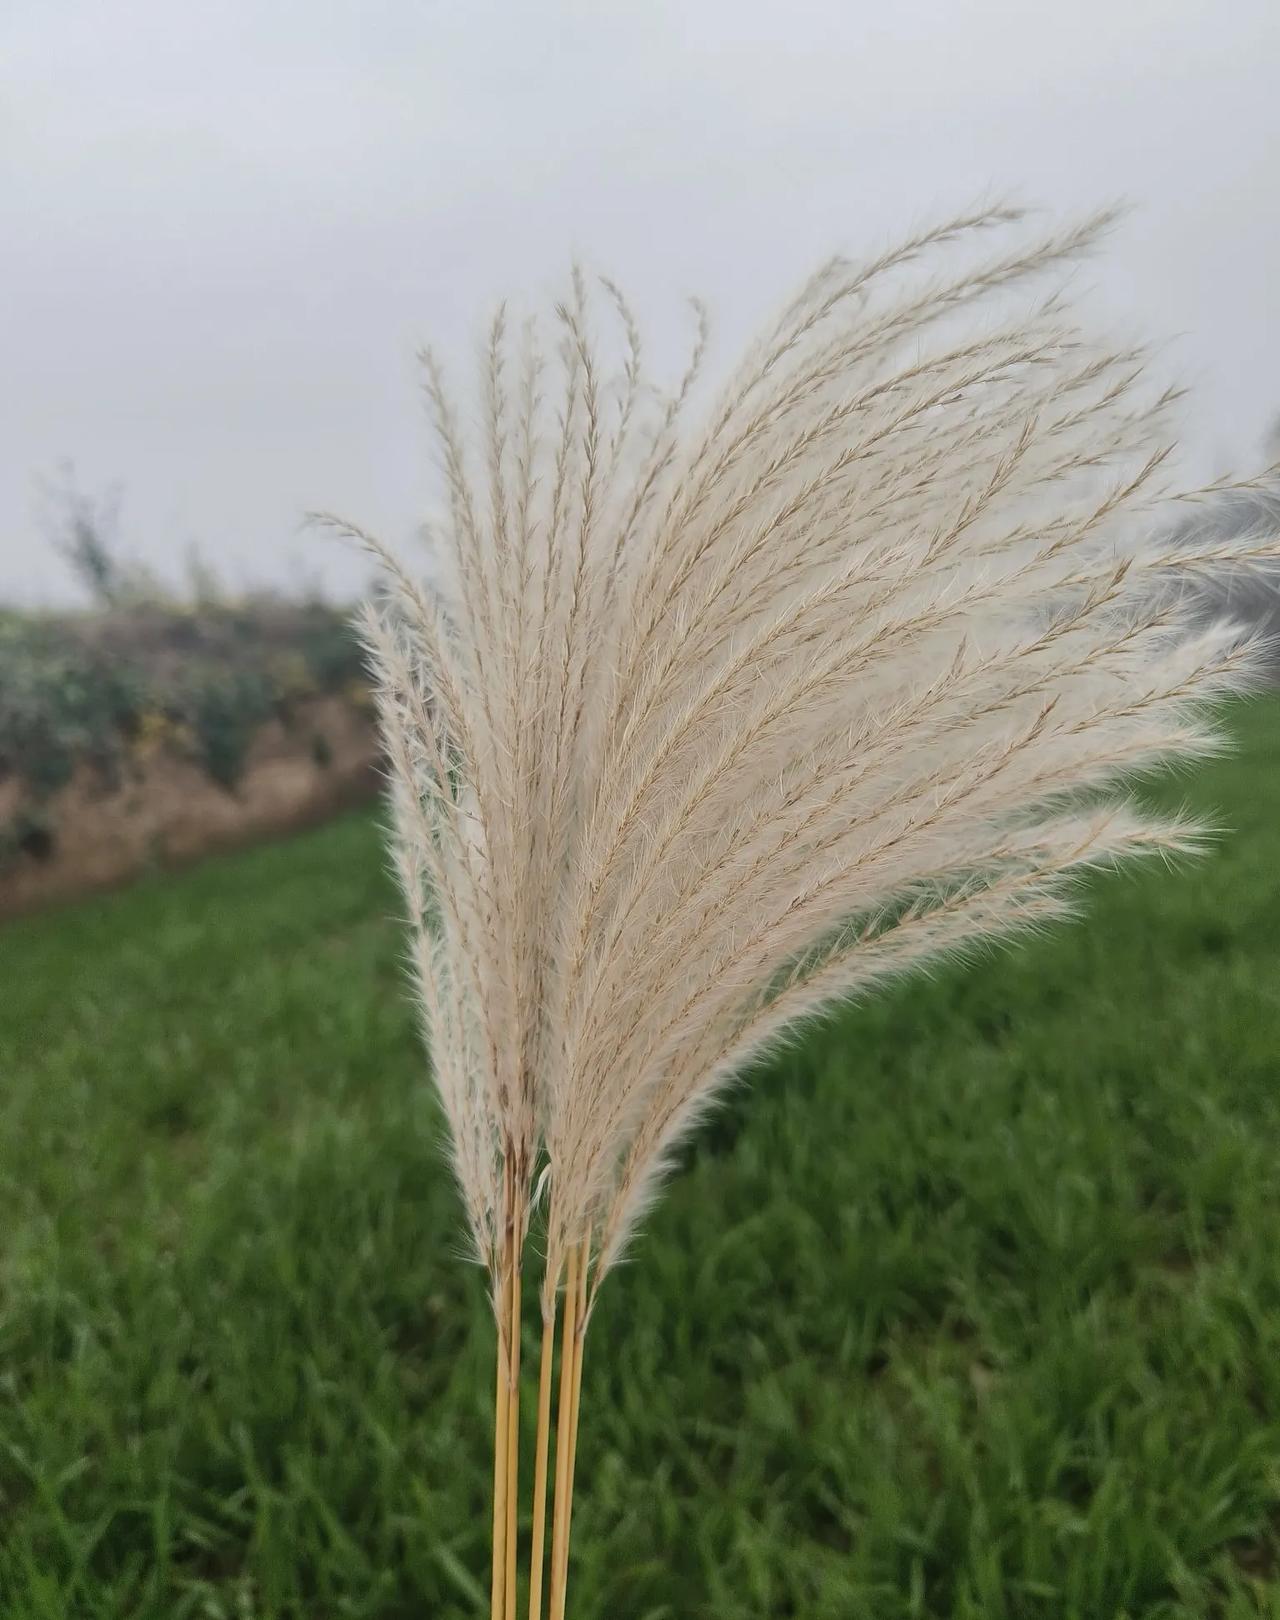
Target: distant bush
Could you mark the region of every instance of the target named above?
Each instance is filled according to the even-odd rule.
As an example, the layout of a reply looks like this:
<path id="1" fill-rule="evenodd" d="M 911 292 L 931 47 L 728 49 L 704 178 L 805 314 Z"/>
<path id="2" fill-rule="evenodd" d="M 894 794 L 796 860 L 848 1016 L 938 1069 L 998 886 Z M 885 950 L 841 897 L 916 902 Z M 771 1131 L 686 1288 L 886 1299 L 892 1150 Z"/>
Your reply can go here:
<path id="1" fill-rule="evenodd" d="M 119 765 L 121 744 L 129 739 L 146 694 L 140 671 L 117 659 L 105 659 L 67 637 L 56 620 L 0 615 L 0 777 L 20 775 L 38 800 L 49 796 L 66 782 L 77 759 L 85 759 L 105 773 L 113 773 Z"/>
<path id="2" fill-rule="evenodd" d="M 295 604 L 265 599 L 190 608 L 153 604 L 81 614 L 33 615 L 0 610 L 0 780 L 20 783 L 19 807 L 0 828 L 0 864 L 38 837 L 43 807 L 83 762 L 112 785 L 160 752 L 196 760 L 223 787 L 234 788 L 256 731 L 272 717 L 290 725 L 299 702 L 335 691 L 359 698 L 364 679 L 361 649 L 342 611 L 322 602 Z"/>

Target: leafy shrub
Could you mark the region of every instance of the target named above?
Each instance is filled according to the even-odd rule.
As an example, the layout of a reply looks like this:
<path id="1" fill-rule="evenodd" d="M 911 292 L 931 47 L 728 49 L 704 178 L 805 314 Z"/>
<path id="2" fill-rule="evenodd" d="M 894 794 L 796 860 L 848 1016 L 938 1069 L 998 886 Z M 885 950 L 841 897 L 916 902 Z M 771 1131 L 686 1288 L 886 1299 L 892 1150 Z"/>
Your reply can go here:
<path id="1" fill-rule="evenodd" d="M 211 778 L 230 790 L 238 780 L 250 742 L 259 725 L 273 713 L 273 692 L 267 679 L 257 671 L 218 670 L 196 674 L 185 697 L 188 715 L 201 758 Z"/>
<path id="2" fill-rule="evenodd" d="M 110 778 L 118 775 L 123 745 L 133 732 L 144 690 L 140 671 L 67 643 L 53 623 L 7 615 L 0 619 L 0 777 L 20 775 L 39 801 L 65 784 L 77 759 L 85 759 Z"/>
<path id="3" fill-rule="evenodd" d="M 274 715 L 289 723 L 292 706 L 311 695 L 335 691 L 349 701 L 363 692 L 362 652 L 343 612 L 318 601 L 299 605 L 267 599 L 189 607 L 158 603 L 90 614 L 36 615 L 0 610 L 0 781 L 19 781 L 20 808 L 0 830 L 0 866 L 28 848 L 42 807 L 84 762 L 111 785 L 161 752 L 198 760 L 214 781 L 234 789 L 255 733 Z"/>

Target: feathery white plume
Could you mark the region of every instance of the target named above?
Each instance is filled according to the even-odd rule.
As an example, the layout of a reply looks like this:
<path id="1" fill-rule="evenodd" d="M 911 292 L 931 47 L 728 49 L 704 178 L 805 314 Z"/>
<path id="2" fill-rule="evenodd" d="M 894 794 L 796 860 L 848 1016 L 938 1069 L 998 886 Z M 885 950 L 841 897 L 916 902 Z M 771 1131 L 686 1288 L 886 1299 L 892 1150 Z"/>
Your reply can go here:
<path id="1" fill-rule="evenodd" d="M 1064 271 L 1096 242 L 1110 216 L 1036 238 L 1003 206 L 952 221 L 862 265 L 833 258 L 812 277 L 708 405 L 699 403 L 707 327 L 701 309 L 688 373 L 665 395 L 644 378 L 639 330 L 620 291 L 576 272 L 550 329 L 495 319 L 482 365 L 481 432 L 468 434 L 430 355 L 423 363 L 440 445 L 447 516 L 435 535 L 431 588 L 366 536 L 386 568 L 386 599 L 364 619 L 391 771 L 396 858 L 407 901 L 424 1024 L 476 1250 L 491 1270 L 504 1335 L 536 1176 L 549 1178 L 543 1311 L 549 1321 L 567 1265 L 582 1298 L 577 1333 L 678 1143 L 733 1074 L 800 1020 L 977 939 L 1025 932 L 1063 913 L 1073 872 L 1194 843 L 1195 828 L 1146 815 L 1116 792 L 1134 771 L 1217 746 L 1205 702 L 1248 684 L 1258 664 L 1257 638 L 1238 624 L 1203 619 L 1204 575 L 1280 548 L 1276 536 L 1190 541 L 1169 522 L 1172 393 L 1147 386 L 1142 354 L 1097 342 L 1063 297 Z"/>

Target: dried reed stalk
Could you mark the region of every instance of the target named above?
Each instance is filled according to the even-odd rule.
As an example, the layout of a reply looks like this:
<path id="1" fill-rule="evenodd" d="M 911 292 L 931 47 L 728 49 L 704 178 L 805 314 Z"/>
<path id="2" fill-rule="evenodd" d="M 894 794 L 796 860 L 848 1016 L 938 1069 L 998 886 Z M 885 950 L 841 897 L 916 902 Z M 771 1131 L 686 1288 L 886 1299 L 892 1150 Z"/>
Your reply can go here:
<path id="1" fill-rule="evenodd" d="M 820 267 L 712 397 L 701 387 L 707 324 L 699 306 L 691 364 L 669 393 L 646 380 L 639 328 L 618 288 L 575 272 L 550 334 L 534 320 L 514 335 L 500 310 L 483 348 L 479 433 L 466 433 L 434 358 L 424 355 L 424 387 L 440 446 L 442 514 L 430 532 L 430 585 L 371 536 L 349 529 L 384 564 L 384 595 L 363 617 L 389 765 L 394 857 L 404 892 L 422 1017 L 476 1257 L 489 1270 L 497 1327 L 492 1616 L 515 1616 L 521 1277 L 537 1177 L 546 1198 L 529 1615 L 564 1617 L 585 1332 L 596 1301 L 684 1136 L 745 1064 L 816 1014 L 941 956 L 1037 929 L 1069 909 L 1070 881 L 1086 869 L 1195 848 L 1199 831 L 1183 819 L 1154 817 L 1116 791 L 1134 771 L 1219 746 L 1205 703 L 1249 684 L 1260 662 L 1256 635 L 1201 611 L 1206 576 L 1280 554 L 1274 533 L 1229 538 L 1168 518 L 1168 500 L 1208 501 L 1219 487 L 1178 494 L 1170 423 L 1177 392 L 1148 385 L 1141 352 L 1100 342 L 1071 311 L 1062 274 L 1099 239 L 1110 216 L 1030 237 L 1017 210 L 991 206 L 942 224 L 860 264 L 836 257 Z M 550 1547 L 546 1528 L 557 1315 L 561 1337 Z M 596 336 L 600 302 L 618 340 Z"/>
<path id="2" fill-rule="evenodd" d="M 541 1620 L 543 1592 L 550 1429 L 551 1395 L 554 1364 L 556 1317 L 554 1311 L 544 1319 L 540 1364 L 535 1470 L 530 1568 L 529 1620 Z"/>
<path id="3" fill-rule="evenodd" d="M 511 1399 L 510 1363 L 508 1349 L 510 1314 L 510 1286 L 505 1281 L 497 1337 L 495 1409 L 491 1598 L 491 1620 L 505 1620 L 505 1586 L 507 1566 L 506 1548 L 508 1533 L 507 1499 L 509 1484 L 509 1436 Z"/>

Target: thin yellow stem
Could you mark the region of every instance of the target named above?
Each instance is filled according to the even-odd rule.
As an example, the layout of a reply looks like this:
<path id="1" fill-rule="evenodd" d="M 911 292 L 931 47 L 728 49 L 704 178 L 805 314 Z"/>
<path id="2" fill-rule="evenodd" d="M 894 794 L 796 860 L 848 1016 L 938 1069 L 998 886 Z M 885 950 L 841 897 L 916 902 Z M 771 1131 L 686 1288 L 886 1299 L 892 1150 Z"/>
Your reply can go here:
<path id="1" fill-rule="evenodd" d="M 491 1594 L 491 1620 L 506 1620 L 507 1543 L 509 1518 L 508 1505 L 510 1466 L 510 1432 L 512 1421 L 512 1386 L 510 1362 L 513 1340 L 511 1330 L 516 1267 L 514 1204 L 514 1161 L 509 1149 L 504 1162 L 502 1246 L 497 1307 L 497 1334 Z"/>
<path id="2" fill-rule="evenodd" d="M 570 1251 L 567 1268 L 557 1421 L 556 1469 L 552 1526 L 552 1544 L 549 1601 L 550 1620 L 562 1620 L 564 1609 L 561 1562 L 558 1556 L 566 1507 L 570 1439 L 569 1430 L 573 1404 L 572 1385 L 577 1304 L 579 1291 L 577 1275 L 578 1255 L 576 1249 Z"/>
<path id="3" fill-rule="evenodd" d="M 587 1307 L 590 1254 L 588 1241 L 583 1242 L 579 1262 L 579 1293 L 576 1317 L 574 1387 L 574 1402 L 572 1420 L 570 1462 L 571 1466 L 570 1489 L 572 1493 L 573 1468 L 576 1463 L 577 1442 L 578 1438 L 584 1344 L 587 1327 Z"/>
<path id="4" fill-rule="evenodd" d="M 569 1416 L 569 1439 L 566 1463 L 567 1469 L 564 1518 L 559 1527 L 558 1548 L 553 1546 L 553 1556 L 558 1562 L 558 1608 L 552 1611 L 551 1620 L 564 1620 L 566 1602 L 575 1469 L 580 1412 L 583 1357 L 586 1327 L 586 1307 L 590 1253 L 588 1240 L 583 1240 L 575 1268 L 571 1262 L 571 1272 L 576 1269 L 577 1294 L 574 1312 L 575 1321 L 572 1345 L 572 1367 Z"/>
<path id="5" fill-rule="evenodd" d="M 518 1466 L 520 1402 L 521 1318 L 521 1272 L 518 1264 L 513 1262 L 508 1356 L 509 1388 L 506 1502 L 505 1591 L 505 1620 L 517 1620 L 517 1562 L 518 1540 L 517 1514 L 519 1498 Z M 514 1257 L 514 1226 L 512 1245 Z"/>
<path id="6" fill-rule="evenodd" d="M 510 1397 L 506 1343 L 509 1327 L 510 1272 L 504 1264 L 497 1338 L 496 1373 L 491 1602 L 491 1620 L 505 1620 L 504 1595 L 506 1565 L 505 1546 L 507 1520 L 506 1495 L 508 1472 Z"/>
<path id="7" fill-rule="evenodd" d="M 544 1318 L 541 1350 L 533 1512 L 529 1602 L 528 1620 L 541 1620 L 543 1591 L 552 1376 L 553 1372 L 556 1307 L 553 1294 L 550 1315 Z"/>

